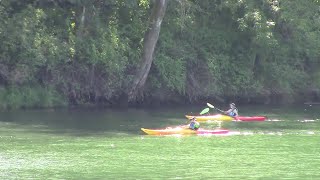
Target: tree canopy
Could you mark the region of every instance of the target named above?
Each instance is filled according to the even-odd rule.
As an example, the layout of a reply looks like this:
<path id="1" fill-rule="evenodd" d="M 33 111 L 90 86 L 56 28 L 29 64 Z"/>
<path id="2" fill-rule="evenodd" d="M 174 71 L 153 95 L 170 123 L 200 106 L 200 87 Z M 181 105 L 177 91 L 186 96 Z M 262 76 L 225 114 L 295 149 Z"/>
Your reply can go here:
<path id="1" fill-rule="evenodd" d="M 233 101 L 251 103 L 273 103 L 315 101 L 320 101 L 320 68 L 319 64 L 320 32 L 320 14 L 318 1 L 282 0 L 170 0 L 162 22 L 158 41 L 152 56 L 153 60 L 139 96 L 132 104 L 169 103 L 188 103 L 206 100 Z M 49 107 L 73 104 L 98 104 L 115 105 L 123 102 L 121 98 L 133 84 L 135 75 L 140 68 L 143 54 L 145 35 L 148 31 L 152 10 L 158 0 L 55 0 L 1 0 L 0 5 L 0 108 L 39 107 Z"/>

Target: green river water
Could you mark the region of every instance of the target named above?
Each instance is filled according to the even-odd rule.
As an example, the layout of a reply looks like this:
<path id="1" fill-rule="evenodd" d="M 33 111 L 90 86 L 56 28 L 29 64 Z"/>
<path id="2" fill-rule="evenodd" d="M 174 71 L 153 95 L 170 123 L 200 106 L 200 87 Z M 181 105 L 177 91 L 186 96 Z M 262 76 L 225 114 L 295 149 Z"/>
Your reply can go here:
<path id="1" fill-rule="evenodd" d="M 283 107 L 274 107 L 257 106 L 253 107 L 240 107 L 240 115 L 265 115 L 270 119 L 265 122 L 223 122 L 220 126 L 231 131 L 230 135 L 196 136 L 154 136 L 144 135 L 139 128 L 163 128 L 187 123 L 184 114 L 192 112 L 199 112 L 205 107 L 190 107 L 147 109 L 82 109 L 36 110 L 5 112 L 0 113 L 0 179 L 134 179 L 320 179 L 320 121 L 319 106 Z M 202 127 L 210 129 L 217 128 L 218 123 L 202 124 Z"/>

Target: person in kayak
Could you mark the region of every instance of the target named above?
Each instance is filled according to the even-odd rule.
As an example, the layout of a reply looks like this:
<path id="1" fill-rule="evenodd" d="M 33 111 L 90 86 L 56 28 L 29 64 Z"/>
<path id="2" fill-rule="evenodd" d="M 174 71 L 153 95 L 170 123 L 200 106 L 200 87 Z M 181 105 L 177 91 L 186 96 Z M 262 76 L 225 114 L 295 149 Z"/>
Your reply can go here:
<path id="1" fill-rule="evenodd" d="M 237 117 L 238 115 L 238 110 L 235 105 L 235 103 L 231 103 L 230 105 L 230 109 L 226 111 L 223 112 L 228 115 L 233 117 Z"/>
<path id="2" fill-rule="evenodd" d="M 194 117 L 189 120 L 191 121 L 189 125 L 189 129 L 194 130 L 198 130 L 200 127 L 200 123 L 196 121 L 196 118 Z"/>

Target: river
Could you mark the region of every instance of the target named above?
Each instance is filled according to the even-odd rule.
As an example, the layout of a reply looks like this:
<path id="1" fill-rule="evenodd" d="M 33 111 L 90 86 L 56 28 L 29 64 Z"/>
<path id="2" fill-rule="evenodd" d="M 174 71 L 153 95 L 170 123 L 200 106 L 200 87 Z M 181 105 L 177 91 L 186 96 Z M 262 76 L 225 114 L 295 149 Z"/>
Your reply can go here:
<path id="1" fill-rule="evenodd" d="M 268 120 L 264 122 L 229 122 L 200 124 L 204 128 L 213 129 L 219 126 L 234 133 L 224 136 L 151 136 L 143 134 L 140 128 L 161 128 L 177 126 L 186 123 L 185 114 L 198 113 L 205 107 L 178 107 L 131 109 L 114 109 L 92 108 L 33 110 L 23 110 L 0 113 L 0 179 L 320 179 L 320 153 L 320 116 L 318 112 L 320 106 L 273 107 L 267 106 L 248 106 L 239 108 L 240 114 L 249 116 L 260 115 L 268 116 Z"/>

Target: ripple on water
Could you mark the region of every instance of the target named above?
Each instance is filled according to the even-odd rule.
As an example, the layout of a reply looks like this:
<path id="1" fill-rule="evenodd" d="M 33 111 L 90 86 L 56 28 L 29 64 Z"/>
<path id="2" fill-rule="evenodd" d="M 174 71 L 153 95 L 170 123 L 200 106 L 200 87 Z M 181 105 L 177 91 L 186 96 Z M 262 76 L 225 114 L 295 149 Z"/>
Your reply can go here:
<path id="1" fill-rule="evenodd" d="M 280 122 L 285 120 L 275 119 L 269 119 L 265 121 L 274 122 Z"/>
<path id="2" fill-rule="evenodd" d="M 307 119 L 303 119 L 305 120 L 296 120 L 299 122 L 307 122 L 305 123 L 310 122 L 316 122 L 318 120 Z"/>

